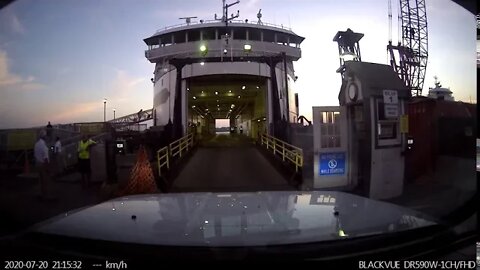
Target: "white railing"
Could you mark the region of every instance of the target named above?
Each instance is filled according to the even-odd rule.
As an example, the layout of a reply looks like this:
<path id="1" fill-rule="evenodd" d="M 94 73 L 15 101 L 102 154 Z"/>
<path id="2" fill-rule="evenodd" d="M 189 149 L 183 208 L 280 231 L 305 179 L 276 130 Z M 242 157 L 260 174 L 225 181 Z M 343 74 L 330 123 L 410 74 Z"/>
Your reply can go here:
<path id="1" fill-rule="evenodd" d="M 189 133 L 183 137 L 170 143 L 169 145 L 162 148 L 157 151 L 157 164 L 158 174 L 161 176 L 163 166 L 170 170 L 170 163 L 172 159 L 176 157 L 181 158 L 183 153 L 184 154 L 193 148 L 195 142 L 194 133 Z"/>
<path id="2" fill-rule="evenodd" d="M 270 150 L 275 155 L 279 154 L 284 162 L 288 162 L 292 163 L 295 167 L 296 173 L 302 168 L 304 163 L 303 150 L 298 147 L 276 138 L 268 134 L 263 133 L 260 138 L 261 145 L 265 146 L 267 150 Z"/>
<path id="3" fill-rule="evenodd" d="M 254 21 L 248 20 L 247 22 L 243 20 L 231 20 L 233 21 L 229 21 L 229 23 L 238 24 L 242 23 L 243 24 L 262 25 L 271 27 L 278 28 L 285 30 L 292 31 L 290 27 L 287 27 L 282 24 L 279 24 L 281 25 L 264 22 L 260 24 L 257 21 L 253 20 Z M 159 33 L 170 29 L 175 28 L 192 25 L 206 24 L 215 23 L 223 23 L 219 20 L 204 20 L 203 22 L 195 21 L 187 24 L 187 23 L 176 24 L 176 25 L 167 26 L 156 31 L 155 35 Z"/>
<path id="4" fill-rule="evenodd" d="M 301 52 L 300 48 L 276 43 L 257 41 L 249 41 L 249 44 L 253 47 L 252 52 L 246 53 L 243 48 L 245 41 L 243 40 L 233 40 L 230 45 L 229 53 L 226 57 L 223 53 L 223 43 L 219 40 L 209 40 L 208 43 L 209 48 L 207 57 L 223 57 L 228 58 L 232 56 L 237 57 L 249 56 L 253 57 L 262 56 L 272 56 L 277 55 L 282 52 L 286 52 L 287 56 L 291 57 L 295 60 L 301 58 Z M 189 58 L 187 57 L 195 58 L 199 58 L 198 45 L 202 42 L 198 41 L 190 41 L 188 42 L 178 43 L 174 45 L 156 48 L 145 51 L 145 56 L 148 58 L 165 58 L 178 57 Z"/>

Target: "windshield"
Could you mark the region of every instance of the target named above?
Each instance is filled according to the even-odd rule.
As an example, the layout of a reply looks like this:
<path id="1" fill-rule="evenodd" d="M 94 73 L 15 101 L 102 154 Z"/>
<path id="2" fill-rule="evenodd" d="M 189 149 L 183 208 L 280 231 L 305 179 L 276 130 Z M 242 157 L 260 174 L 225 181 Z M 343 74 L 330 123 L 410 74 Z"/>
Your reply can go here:
<path id="1" fill-rule="evenodd" d="M 452 228 L 452 219 L 475 194 L 480 149 L 477 131 L 477 97 L 472 37 L 479 17 L 452 1 L 415 0 L 329 1 L 166 1 L 49 1 L 17 0 L 0 9 L 0 215 L 0 236 L 12 235 L 26 229 L 36 233 L 140 244 L 179 246 L 262 246 L 339 241 L 370 236 L 382 236 L 434 226 Z M 479 44 L 477 39 L 477 70 Z"/>

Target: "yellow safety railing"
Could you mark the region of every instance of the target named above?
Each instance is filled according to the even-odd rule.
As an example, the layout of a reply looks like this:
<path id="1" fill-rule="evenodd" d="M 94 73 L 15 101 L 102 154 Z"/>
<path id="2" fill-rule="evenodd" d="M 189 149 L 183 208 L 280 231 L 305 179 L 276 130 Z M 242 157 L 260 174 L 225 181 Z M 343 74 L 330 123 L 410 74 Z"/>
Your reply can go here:
<path id="1" fill-rule="evenodd" d="M 169 149 L 170 155 L 175 158 L 178 154 L 180 158 L 181 157 L 183 153 L 188 151 L 189 147 L 192 148 L 193 146 L 193 133 L 191 133 L 169 144 Z"/>
<path id="2" fill-rule="evenodd" d="M 169 145 L 162 148 L 157 151 L 157 163 L 159 175 L 161 175 L 161 169 L 166 166 L 168 170 L 170 168 L 170 163 L 171 159 L 177 156 L 181 158 L 183 153 L 186 153 L 189 149 L 193 148 L 194 140 L 194 134 L 190 133 L 183 137 L 170 143 Z"/>
<path id="3" fill-rule="evenodd" d="M 162 167 L 166 166 L 168 170 L 170 168 L 170 164 L 168 146 L 166 146 L 157 151 L 157 162 L 158 172 L 161 177 L 161 171 Z"/>
<path id="4" fill-rule="evenodd" d="M 274 155 L 279 154 L 281 155 L 283 161 L 287 160 L 294 164 L 297 173 L 299 169 L 303 167 L 303 150 L 300 148 L 293 145 L 287 143 L 274 137 L 264 133 L 262 134 L 260 139 L 261 145 L 266 146 L 267 150 L 271 150 Z"/>

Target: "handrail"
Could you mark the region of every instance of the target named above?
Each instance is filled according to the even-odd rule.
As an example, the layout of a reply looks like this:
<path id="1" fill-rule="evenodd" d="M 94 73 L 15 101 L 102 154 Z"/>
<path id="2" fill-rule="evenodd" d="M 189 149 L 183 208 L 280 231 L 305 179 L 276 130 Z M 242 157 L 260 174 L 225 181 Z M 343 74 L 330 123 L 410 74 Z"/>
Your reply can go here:
<path id="1" fill-rule="evenodd" d="M 169 144 L 169 151 L 171 156 L 174 157 L 178 155 L 181 157 L 184 150 L 188 151 L 188 146 L 193 147 L 193 133 L 191 133 Z"/>
<path id="2" fill-rule="evenodd" d="M 167 26 L 163 28 L 157 30 L 154 35 L 158 34 L 162 32 L 170 29 L 175 28 L 192 25 L 206 24 L 213 23 L 221 23 L 221 21 L 219 20 L 203 20 L 203 22 L 198 21 L 194 21 L 187 24 L 188 23 L 183 23 Z M 265 22 L 260 22 L 262 23 L 258 24 L 258 21 L 252 20 L 254 21 L 248 20 L 247 22 L 243 20 L 233 20 L 228 23 L 241 23 L 245 24 L 263 25 L 271 27 L 278 28 L 285 30 L 292 31 L 291 27 L 287 27 L 282 24 L 279 24 L 281 25 Z"/>
<path id="3" fill-rule="evenodd" d="M 157 151 L 157 164 L 159 176 L 161 176 L 161 171 L 162 167 L 166 166 L 168 170 L 170 168 L 169 159 L 169 155 L 168 146 L 165 146 Z M 163 162 L 161 161 L 164 160 Z"/>
<path id="4" fill-rule="evenodd" d="M 183 137 L 174 141 L 167 146 L 162 148 L 157 151 L 157 162 L 158 172 L 161 177 L 161 169 L 166 166 L 168 170 L 170 168 L 170 163 L 173 158 L 177 156 L 182 157 L 182 153 L 186 153 L 189 149 L 193 148 L 194 140 L 194 133 L 189 133 Z"/>
<path id="5" fill-rule="evenodd" d="M 266 145 L 267 150 L 271 149 L 274 155 L 279 154 L 281 155 L 283 161 L 287 160 L 294 164 L 297 173 L 299 169 L 303 167 L 303 150 L 298 147 L 278 139 L 270 135 L 263 133 L 260 138 L 261 145 Z"/>

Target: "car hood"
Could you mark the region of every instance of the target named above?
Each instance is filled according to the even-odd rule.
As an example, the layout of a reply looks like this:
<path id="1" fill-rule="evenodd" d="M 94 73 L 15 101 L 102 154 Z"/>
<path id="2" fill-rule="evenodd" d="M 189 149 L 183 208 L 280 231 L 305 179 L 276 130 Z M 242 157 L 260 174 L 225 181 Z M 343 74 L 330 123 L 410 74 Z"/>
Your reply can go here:
<path id="1" fill-rule="evenodd" d="M 437 224 L 433 219 L 421 213 L 395 205 L 341 192 L 327 192 L 274 191 L 268 192 L 222 193 L 180 193 L 137 195 L 117 198 L 96 205 L 65 213 L 30 228 L 33 233 L 126 243 L 171 246 L 209 246 L 220 247 L 277 245 L 314 242 L 343 239 L 361 236 L 395 232 Z"/>

